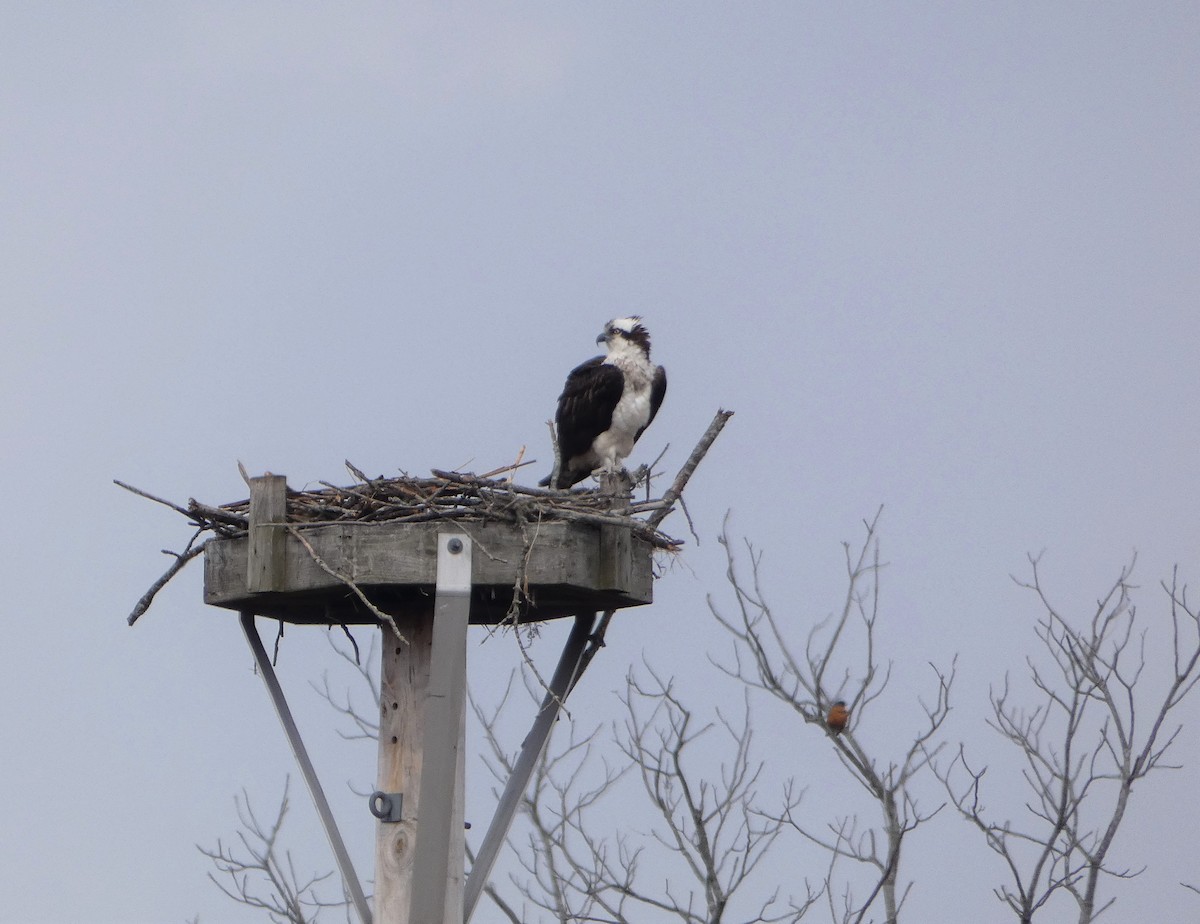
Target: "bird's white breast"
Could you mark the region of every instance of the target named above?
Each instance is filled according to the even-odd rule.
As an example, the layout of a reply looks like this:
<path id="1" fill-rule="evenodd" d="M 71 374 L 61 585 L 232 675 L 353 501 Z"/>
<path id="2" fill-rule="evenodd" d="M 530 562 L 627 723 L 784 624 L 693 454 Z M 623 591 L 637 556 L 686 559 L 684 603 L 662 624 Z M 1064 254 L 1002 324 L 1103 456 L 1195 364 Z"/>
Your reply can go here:
<path id="1" fill-rule="evenodd" d="M 613 412 L 612 421 L 608 430 L 598 436 L 593 444 L 593 450 L 599 458 L 601 466 L 614 468 L 631 453 L 638 432 L 649 423 L 651 411 L 650 396 L 653 367 L 642 357 L 614 354 L 604 361 L 620 368 L 626 379 L 623 393 Z"/>

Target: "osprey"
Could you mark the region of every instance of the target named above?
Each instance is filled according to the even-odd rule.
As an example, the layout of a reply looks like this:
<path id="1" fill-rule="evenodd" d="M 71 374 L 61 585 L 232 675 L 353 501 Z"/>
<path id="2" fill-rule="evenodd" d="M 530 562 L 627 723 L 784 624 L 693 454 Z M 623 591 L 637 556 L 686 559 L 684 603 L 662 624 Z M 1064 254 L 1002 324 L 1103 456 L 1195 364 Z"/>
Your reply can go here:
<path id="1" fill-rule="evenodd" d="M 595 472 L 614 473 L 632 450 L 635 442 L 655 417 L 666 391 L 666 375 L 662 366 L 653 366 L 650 361 L 650 337 L 639 316 L 611 320 L 595 342 L 606 344 L 608 354 L 590 359 L 571 371 L 558 402 L 556 418 L 559 457 L 557 489 L 569 488 Z M 550 485 L 551 477 L 541 480 L 542 485 Z"/>

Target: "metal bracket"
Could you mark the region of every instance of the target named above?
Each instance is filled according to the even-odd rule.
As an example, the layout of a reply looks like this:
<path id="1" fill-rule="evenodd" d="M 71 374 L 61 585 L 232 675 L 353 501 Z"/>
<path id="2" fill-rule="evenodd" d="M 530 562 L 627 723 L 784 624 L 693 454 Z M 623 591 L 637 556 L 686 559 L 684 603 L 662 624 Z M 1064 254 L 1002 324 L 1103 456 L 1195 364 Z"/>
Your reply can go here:
<path id="1" fill-rule="evenodd" d="M 438 536 L 437 566 L 430 674 L 426 696 L 420 784 L 417 803 L 417 830 L 413 861 L 409 921 L 421 924 L 437 924 L 445 919 L 452 831 L 451 817 L 458 777 L 457 769 L 465 699 L 466 665 L 466 643 L 472 591 L 472 542 L 465 533 L 443 533 Z"/>
<path id="2" fill-rule="evenodd" d="M 305 748 L 275 672 L 257 631 L 254 614 L 243 610 L 240 620 L 246 639 L 308 788 L 341 872 L 344 886 L 363 924 L 372 924 L 372 914 L 312 763 Z"/>
<path id="3" fill-rule="evenodd" d="M 468 876 L 464 894 L 464 921 L 469 922 L 480 898 L 534 770 L 544 750 L 557 717 L 578 676 L 582 656 L 597 620 L 594 613 L 578 613 L 545 696 L 529 733 L 524 740 L 521 750 Z"/>
<path id="4" fill-rule="evenodd" d="M 382 822 L 389 823 L 397 823 L 403 820 L 402 810 L 403 806 L 403 793 L 386 793 L 376 790 L 369 798 L 369 808 L 371 813 Z"/>

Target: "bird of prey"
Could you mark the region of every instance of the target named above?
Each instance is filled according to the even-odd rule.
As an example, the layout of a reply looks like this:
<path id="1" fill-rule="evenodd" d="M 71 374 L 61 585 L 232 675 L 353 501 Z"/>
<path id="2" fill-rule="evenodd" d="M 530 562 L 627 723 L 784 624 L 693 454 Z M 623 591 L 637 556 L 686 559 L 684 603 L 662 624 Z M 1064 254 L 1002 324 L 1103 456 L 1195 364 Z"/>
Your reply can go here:
<path id="1" fill-rule="evenodd" d="M 596 472 L 615 473 L 621 470 L 621 463 L 631 452 L 636 441 L 655 417 L 666 391 L 666 374 L 662 366 L 654 366 L 650 360 L 650 336 L 639 316 L 613 319 L 595 341 L 606 345 L 606 355 L 593 357 L 571 371 L 558 402 L 556 420 L 559 460 L 555 489 L 569 488 Z M 549 475 L 540 483 L 547 486 L 552 479 Z"/>

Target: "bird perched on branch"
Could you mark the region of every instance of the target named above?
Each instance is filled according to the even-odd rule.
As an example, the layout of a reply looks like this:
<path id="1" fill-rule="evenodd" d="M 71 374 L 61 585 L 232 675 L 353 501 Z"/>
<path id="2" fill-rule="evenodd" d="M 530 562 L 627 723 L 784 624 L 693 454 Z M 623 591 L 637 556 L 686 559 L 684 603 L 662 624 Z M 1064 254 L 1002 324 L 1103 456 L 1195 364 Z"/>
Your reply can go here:
<path id="1" fill-rule="evenodd" d="M 826 724 L 832 733 L 836 735 L 841 733 L 845 728 L 849 718 L 849 712 L 844 701 L 839 700 L 832 705 L 826 719 Z"/>
<path id="2" fill-rule="evenodd" d="M 587 478 L 592 472 L 616 473 L 640 436 L 655 417 L 666 391 L 666 374 L 662 366 L 654 366 L 650 361 L 650 335 L 637 316 L 610 320 L 596 342 L 606 344 L 607 355 L 594 357 L 571 370 L 558 403 L 556 417 L 558 457 L 556 488 L 568 488 Z M 549 485 L 553 476 L 547 476 L 540 484 Z"/>

